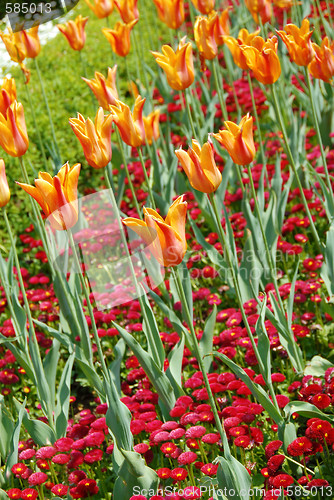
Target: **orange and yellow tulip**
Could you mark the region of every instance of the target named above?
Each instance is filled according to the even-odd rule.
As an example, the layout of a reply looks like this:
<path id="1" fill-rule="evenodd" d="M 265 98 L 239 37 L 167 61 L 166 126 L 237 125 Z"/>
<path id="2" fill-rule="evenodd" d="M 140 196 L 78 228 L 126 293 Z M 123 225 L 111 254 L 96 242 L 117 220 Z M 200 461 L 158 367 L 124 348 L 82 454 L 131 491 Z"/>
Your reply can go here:
<path id="1" fill-rule="evenodd" d="M 5 207 L 8 203 L 10 199 L 10 192 L 6 176 L 5 168 L 5 164 L 3 159 L 0 159 L 0 208 L 1 208 Z"/>
<path id="2" fill-rule="evenodd" d="M 259 17 L 262 23 L 264 24 L 270 20 L 272 13 L 272 6 L 270 0 L 244 0 L 247 8 L 251 14 L 256 23 L 259 23 Z"/>
<path id="3" fill-rule="evenodd" d="M 124 23 L 128 24 L 135 20 L 139 20 L 139 13 L 137 5 L 138 1 L 139 0 L 114 0 L 115 4 Z"/>
<path id="4" fill-rule="evenodd" d="M 194 6 L 200 13 L 204 15 L 209 14 L 214 10 L 215 6 L 215 0 L 191 0 Z"/>
<path id="5" fill-rule="evenodd" d="M 322 40 L 321 47 L 314 43 L 312 44 L 315 54 L 315 55 L 308 67 L 308 69 L 313 77 L 317 79 L 320 79 L 328 83 L 331 82 L 334 75 L 334 41 L 330 42 L 327 36 Z"/>
<path id="6" fill-rule="evenodd" d="M 197 47 L 202 58 L 210 60 L 214 59 L 218 53 L 217 38 L 217 34 L 220 30 L 219 19 L 217 12 L 213 12 L 215 13 L 211 13 L 209 17 L 203 17 L 201 16 L 197 17 L 194 27 L 194 36 Z"/>
<path id="7" fill-rule="evenodd" d="M 145 130 L 146 138 L 148 144 L 152 144 L 153 140 L 155 141 L 159 138 L 160 134 L 159 126 L 160 110 L 158 109 L 156 110 L 155 110 L 145 117 L 143 117 L 144 126 Z"/>
<path id="8" fill-rule="evenodd" d="M 57 175 L 52 178 L 48 172 L 40 172 L 37 179 L 35 179 L 35 186 L 17 182 L 27 193 L 33 197 L 40 206 L 51 225 L 54 230 L 62 230 L 69 229 L 75 225 L 78 219 L 78 210 L 77 187 L 81 164 L 76 164 L 70 169 L 68 162 L 59 170 Z"/>
<path id="9" fill-rule="evenodd" d="M 98 72 L 95 72 L 95 78 L 90 80 L 82 77 L 83 80 L 85 81 L 92 91 L 97 99 L 99 104 L 103 109 L 108 110 L 110 105 L 115 105 L 118 98 L 118 94 L 116 84 L 116 80 L 117 64 L 112 68 L 108 68 L 108 75 L 105 79 L 104 75 Z"/>
<path id="10" fill-rule="evenodd" d="M 213 135 L 218 141 L 228 152 L 235 164 L 240 165 L 247 165 L 253 161 L 256 152 L 253 137 L 253 118 L 248 114 L 243 117 L 239 125 L 236 124 L 230 121 L 225 121 L 224 123 L 227 130 L 220 130 L 219 133 Z"/>
<path id="11" fill-rule="evenodd" d="M 226 44 L 231 52 L 234 62 L 237 66 L 244 70 L 249 70 L 246 58 L 241 49 L 241 46 L 249 46 L 252 44 L 252 40 L 259 34 L 260 30 L 259 29 L 252 33 L 249 33 L 247 29 L 240 29 L 237 39 L 231 36 L 224 36 L 223 39 L 224 43 Z"/>
<path id="12" fill-rule="evenodd" d="M 61 33 L 65 36 L 69 44 L 73 50 L 80 51 L 82 50 L 85 44 L 86 39 L 85 26 L 88 21 L 88 17 L 83 18 L 80 14 L 75 20 L 71 20 L 64 24 L 58 24 L 57 27 Z"/>
<path id="13" fill-rule="evenodd" d="M 276 36 L 274 36 L 265 41 L 261 36 L 253 38 L 251 46 L 241 46 L 241 50 L 246 58 L 247 65 L 253 72 L 255 77 L 260 83 L 267 84 L 272 84 L 277 81 L 281 73 L 281 67 L 277 52 L 278 41 Z"/>
<path id="14" fill-rule="evenodd" d="M 89 0 L 85 0 L 85 1 L 87 5 L 98 18 L 102 19 L 107 17 L 112 13 L 114 6 L 114 1 L 112 0 L 93 0 L 93 5 Z"/>
<path id="15" fill-rule="evenodd" d="M 192 148 L 188 148 L 187 152 L 181 149 L 174 151 L 179 160 L 183 169 L 187 176 L 192 187 L 201 192 L 209 194 L 217 190 L 222 180 L 222 176 L 221 173 L 217 167 L 214 158 L 214 151 L 211 143 L 207 142 L 201 147 L 197 141 L 193 139 L 192 142 Z"/>
<path id="16" fill-rule="evenodd" d="M 22 40 L 18 33 L 13 33 L 9 27 L 8 31 L 8 35 L 0 31 L 0 36 L 3 42 L 10 57 L 13 62 L 22 63 L 26 56 L 26 51 L 25 47 L 22 42 Z"/>
<path id="17" fill-rule="evenodd" d="M 17 96 L 16 89 L 16 84 L 14 78 L 4 78 L 3 82 L 0 89 L 0 113 L 1 113 L 6 116 L 6 112 L 9 106 L 15 101 Z"/>
<path id="18" fill-rule="evenodd" d="M 145 144 L 145 128 L 142 114 L 145 101 L 146 100 L 139 95 L 136 99 L 133 112 L 131 112 L 129 106 L 118 100 L 116 106 L 110 106 L 111 115 L 115 124 L 117 126 L 123 141 L 130 146 L 134 147 L 138 147 Z"/>
<path id="19" fill-rule="evenodd" d="M 304 18 L 300 28 L 293 24 L 287 24 L 284 28 L 285 31 L 276 31 L 281 38 L 286 46 L 290 56 L 294 63 L 300 66 L 308 66 L 312 60 L 315 53 L 312 45 L 311 38 L 313 31 L 310 31 L 309 20 Z"/>
<path id="20" fill-rule="evenodd" d="M 101 30 L 109 42 L 114 53 L 121 57 L 125 57 L 129 54 L 131 45 L 130 39 L 130 35 L 131 31 L 135 25 L 139 21 L 136 19 L 129 23 L 130 24 L 125 24 L 119 21 L 115 24 L 114 29 L 104 28 Z"/>
<path id="21" fill-rule="evenodd" d="M 113 119 L 112 115 L 104 116 L 103 108 L 99 107 L 94 124 L 89 117 L 86 121 L 83 116 L 79 113 L 77 118 L 70 118 L 69 121 L 73 131 L 79 140 L 83 149 L 85 157 L 89 165 L 96 169 L 104 168 L 111 160 L 112 155 L 111 140 L 111 134 Z"/>
<path id="22" fill-rule="evenodd" d="M 165 220 L 153 209 L 147 208 L 143 209 L 145 219 L 144 221 L 134 218 L 129 218 L 123 219 L 123 223 L 129 228 L 136 232 L 144 241 L 148 245 L 151 252 L 161 265 L 165 267 L 175 266 L 182 262 L 187 248 L 187 244 L 185 234 L 185 226 L 187 207 L 187 203 L 183 201 L 183 196 L 179 196 L 170 207 Z"/>
<path id="23" fill-rule="evenodd" d="M 0 145 L 6 152 L 8 154 L 13 157 L 22 157 L 28 149 L 29 143 L 25 121 L 23 105 L 15 100 L 8 108 L 5 116 L 0 113 Z"/>
<path id="24" fill-rule="evenodd" d="M 162 54 L 157 52 L 151 52 L 155 58 L 157 63 L 164 71 L 166 75 L 168 83 L 173 90 L 183 90 L 189 87 L 194 82 L 194 71 L 192 47 L 190 42 L 185 43 L 186 36 L 180 40 L 176 53 L 169 45 L 164 45 L 162 48 Z"/>
<path id="25" fill-rule="evenodd" d="M 177 29 L 183 24 L 185 16 L 183 0 L 153 0 L 158 12 L 159 19 L 164 23 L 171 29 Z"/>

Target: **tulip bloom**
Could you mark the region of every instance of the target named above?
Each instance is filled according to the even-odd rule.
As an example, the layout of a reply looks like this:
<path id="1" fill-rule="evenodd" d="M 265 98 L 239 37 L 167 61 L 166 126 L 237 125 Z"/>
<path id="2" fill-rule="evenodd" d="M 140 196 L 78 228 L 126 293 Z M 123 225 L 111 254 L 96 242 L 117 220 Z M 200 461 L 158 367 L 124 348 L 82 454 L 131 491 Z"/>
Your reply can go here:
<path id="1" fill-rule="evenodd" d="M 194 6 L 200 13 L 204 15 L 209 14 L 211 13 L 215 6 L 215 0 L 191 0 Z"/>
<path id="2" fill-rule="evenodd" d="M 13 78 L 4 78 L 0 91 L 0 113 L 1 113 L 6 116 L 6 112 L 9 106 L 15 101 L 17 96 L 15 79 Z"/>
<path id="3" fill-rule="evenodd" d="M 194 36 L 197 47 L 202 58 L 210 60 L 214 59 L 218 53 L 217 39 L 217 34 L 220 30 L 219 19 L 217 12 L 213 12 L 209 17 L 197 17 L 194 27 Z"/>
<path id="4" fill-rule="evenodd" d="M 57 27 L 62 34 L 67 38 L 69 44 L 73 50 L 80 51 L 82 50 L 85 44 L 86 39 L 85 26 L 88 21 L 88 17 L 83 18 L 80 14 L 75 20 L 71 20 L 64 24 L 58 24 Z"/>
<path id="5" fill-rule="evenodd" d="M 107 17 L 112 13 L 114 6 L 114 1 L 112 0 L 93 0 L 94 2 L 92 5 L 89 0 L 85 0 L 85 1 L 87 5 L 93 12 L 98 18 L 102 19 Z"/>
<path id="6" fill-rule="evenodd" d="M 184 7 L 183 0 L 153 0 L 158 12 L 159 19 L 164 23 L 171 29 L 177 29 L 183 24 L 185 16 L 184 11 Z"/>
<path id="7" fill-rule="evenodd" d="M 137 6 L 138 0 L 114 0 L 115 4 L 124 23 L 128 24 L 135 20 L 138 20 L 139 16 L 139 12 Z"/>
<path id="8" fill-rule="evenodd" d="M 267 84 L 272 84 L 277 81 L 281 73 L 281 67 L 277 52 L 277 47 L 278 41 L 276 36 L 272 37 L 265 41 L 261 36 L 253 38 L 251 46 L 241 46 L 241 50 L 246 58 L 247 65 L 253 72 L 255 77 L 260 83 Z"/>
<path id="9" fill-rule="evenodd" d="M 89 165 L 96 169 L 103 168 L 111 161 L 112 154 L 111 141 L 111 134 L 113 119 L 112 114 L 105 117 L 102 107 L 99 107 L 94 124 L 89 117 L 86 121 L 83 116 L 79 113 L 77 118 L 70 118 L 69 121 L 73 131 L 79 140 L 83 149 L 85 157 Z"/>
<path id="10" fill-rule="evenodd" d="M 0 145 L 10 156 L 17 157 L 24 155 L 28 148 L 29 142 L 25 121 L 23 105 L 15 100 L 8 108 L 5 116 L 0 113 Z"/>
<path id="11" fill-rule="evenodd" d="M 133 113 L 127 105 L 120 101 L 117 101 L 117 106 L 111 106 L 110 109 L 113 120 L 118 128 L 122 139 L 125 143 L 133 147 L 138 147 L 145 144 L 145 128 L 142 115 L 145 99 L 140 96 L 136 97 Z"/>
<path id="12" fill-rule="evenodd" d="M 157 52 L 151 52 L 155 58 L 157 63 L 164 71 L 166 75 L 168 83 L 173 90 L 183 90 L 189 87 L 193 82 L 195 77 L 194 73 L 193 56 L 191 43 L 189 42 L 185 45 L 186 36 L 180 40 L 176 53 L 169 45 L 164 45 L 162 48 L 162 54 Z"/>
<path id="13" fill-rule="evenodd" d="M 183 196 L 181 196 L 174 201 L 169 210 L 165 221 L 155 210 L 148 208 L 143 209 L 145 221 L 134 218 L 129 218 L 123 219 L 123 223 L 138 234 L 144 241 L 148 245 L 150 250 L 159 263 L 165 267 L 175 266 L 182 262 L 187 248 L 187 244 L 185 234 L 185 223 L 186 219 L 187 203 L 183 201 Z"/>
<path id="14" fill-rule="evenodd" d="M 309 30 L 309 19 L 304 19 L 301 24 L 301 28 L 299 28 L 293 24 L 287 24 L 284 28 L 285 31 L 276 31 L 285 44 L 292 60 L 299 66 L 308 66 L 314 56 L 314 49 L 312 46 L 311 38 L 313 31 Z"/>
<path id="15" fill-rule="evenodd" d="M 252 40 L 260 33 L 260 29 L 250 34 L 247 29 L 240 29 L 237 40 L 231 36 L 224 36 L 223 40 L 230 50 L 235 64 L 240 68 L 244 70 L 249 70 L 246 58 L 241 49 L 241 45 L 242 46 L 252 45 Z"/>
<path id="16" fill-rule="evenodd" d="M 8 31 L 8 35 L 0 31 L 0 36 L 12 61 L 21 64 L 26 57 L 26 49 L 22 41 L 22 37 L 20 37 L 19 32 L 13 33 L 9 27 Z"/>
<path id="17" fill-rule="evenodd" d="M 192 187 L 201 192 L 209 194 L 217 190 L 222 180 L 222 176 L 215 163 L 212 143 L 206 142 L 201 149 L 199 142 L 193 139 L 192 142 L 192 148 L 188 148 L 187 152 L 181 149 L 174 151 L 179 160 L 183 169 L 187 176 Z"/>
<path id="18" fill-rule="evenodd" d="M 101 30 L 109 42 L 114 53 L 121 57 L 125 57 L 129 54 L 131 45 L 130 44 L 130 34 L 132 29 L 138 21 L 138 19 L 136 19 L 129 23 L 130 24 L 125 24 L 119 21 L 115 24 L 114 29 L 104 28 Z"/>
<path id="19" fill-rule="evenodd" d="M 223 37 L 229 35 L 230 28 L 229 25 L 229 12 L 230 8 L 229 7 L 224 10 L 221 13 L 218 18 L 219 21 L 216 28 L 215 34 L 216 42 L 218 46 L 222 45 L 224 42 Z"/>
<path id="20" fill-rule="evenodd" d="M 256 23 L 259 23 L 259 15 L 263 24 L 269 21 L 271 17 L 272 13 L 272 9 L 270 0 L 244 0 L 247 8 L 251 14 Z"/>
<path id="21" fill-rule="evenodd" d="M 26 31 L 22 30 L 14 34 L 20 36 L 22 43 L 25 48 L 25 54 L 26 58 L 34 58 L 38 56 L 40 52 L 41 48 L 38 32 L 39 26 L 35 26 Z"/>
<path id="22" fill-rule="evenodd" d="M 80 171 L 80 164 L 76 164 L 70 169 L 68 162 L 59 170 L 57 175 L 53 178 L 46 172 L 40 172 L 34 186 L 17 182 L 23 189 L 37 201 L 54 230 L 63 230 L 68 229 L 74 226 L 78 219 L 78 210 L 77 189 L 78 179 Z"/>
<path id="23" fill-rule="evenodd" d="M 83 80 L 85 81 L 92 91 L 97 99 L 100 106 L 105 110 L 109 110 L 109 105 L 115 105 L 118 98 L 118 94 L 116 86 L 116 78 L 117 64 L 112 68 L 108 68 L 108 75 L 105 79 L 104 75 L 98 72 L 95 72 L 95 78 L 90 80 L 82 77 Z"/>
<path id="24" fill-rule="evenodd" d="M 5 164 L 3 159 L 0 159 L 0 208 L 1 208 L 5 207 L 8 203 L 10 199 L 10 192 L 6 176 L 5 168 Z"/>
<path id="25" fill-rule="evenodd" d="M 223 122 L 228 130 L 220 130 L 219 133 L 213 135 L 223 147 L 225 147 L 235 164 L 240 165 L 247 165 L 253 161 L 256 152 L 253 137 L 253 118 L 248 114 L 243 117 L 239 125 L 236 124 L 230 121 Z"/>
<path id="26" fill-rule="evenodd" d="M 314 43 L 312 44 L 315 54 L 314 58 L 309 65 L 308 69 L 313 77 L 324 81 L 328 83 L 331 81 L 334 75 L 334 40 L 330 44 L 328 37 L 326 37 L 322 40 L 321 47 Z"/>
<path id="27" fill-rule="evenodd" d="M 145 130 L 146 138 L 148 144 L 152 144 L 153 140 L 156 141 L 159 137 L 160 136 L 159 125 L 160 111 L 161 110 L 157 109 L 145 117 L 143 117 L 144 126 Z"/>

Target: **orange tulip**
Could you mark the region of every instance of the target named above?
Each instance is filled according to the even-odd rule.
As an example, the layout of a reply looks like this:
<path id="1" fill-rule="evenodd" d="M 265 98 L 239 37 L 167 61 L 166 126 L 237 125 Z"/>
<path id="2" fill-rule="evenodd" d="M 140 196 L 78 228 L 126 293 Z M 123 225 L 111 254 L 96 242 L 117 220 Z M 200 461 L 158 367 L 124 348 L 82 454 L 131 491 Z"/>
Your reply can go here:
<path id="1" fill-rule="evenodd" d="M 328 37 L 325 37 L 322 41 L 320 48 L 316 43 L 312 44 L 315 54 L 314 58 L 309 65 L 308 68 L 311 74 L 315 78 L 320 79 L 328 83 L 331 81 L 334 75 L 334 40 L 330 44 Z"/>
<path id="2" fill-rule="evenodd" d="M 185 223 L 186 219 L 187 203 L 183 201 L 183 196 L 179 196 L 174 202 L 169 209 L 166 219 L 164 220 L 155 210 L 148 208 L 143 208 L 145 221 L 134 218 L 129 218 L 123 219 L 123 223 L 138 234 L 144 241 L 148 245 L 151 252 L 161 265 L 166 267 L 171 266 L 175 266 L 182 262 L 187 248 L 187 244 L 185 234 Z"/>
<path id="3" fill-rule="evenodd" d="M 109 42 L 114 53 L 121 57 L 124 57 L 128 55 L 130 51 L 130 34 L 132 29 L 138 21 L 137 19 L 129 23 L 130 24 L 125 24 L 119 21 L 115 24 L 114 29 L 104 28 L 101 30 Z"/>
<path id="4" fill-rule="evenodd" d="M 58 24 L 57 27 L 62 34 L 67 38 L 69 44 L 73 50 L 80 51 L 82 50 L 85 44 L 86 39 L 85 26 L 88 21 L 88 17 L 83 18 L 80 14 L 75 20 L 71 20 L 64 24 Z"/>
<path id="5" fill-rule="evenodd" d="M 40 172 L 34 186 L 17 182 L 23 189 L 37 201 L 54 230 L 63 230 L 68 229 L 74 226 L 78 219 L 78 210 L 77 189 L 78 179 L 80 171 L 80 164 L 76 164 L 70 169 L 68 162 L 59 170 L 57 175 L 53 178 L 46 172 Z"/>
<path id="6" fill-rule="evenodd" d="M 29 145 L 29 141 L 26 128 L 23 105 L 15 100 L 8 108 L 5 116 L 0 113 L 0 145 L 10 156 L 17 157 L 24 155 L 27 150 Z"/>
<path id="7" fill-rule="evenodd" d="M 217 25 L 215 33 L 216 42 L 218 46 L 222 45 L 224 42 L 223 37 L 229 35 L 229 29 L 230 31 L 229 22 L 229 13 L 230 7 L 229 7 L 224 10 L 221 13 L 218 18 L 219 19 L 219 23 Z"/>
<path id="8" fill-rule="evenodd" d="M 113 119 L 112 114 L 105 117 L 102 107 L 99 107 L 94 124 L 89 117 L 86 121 L 83 116 L 79 113 L 77 118 L 70 118 L 69 121 L 73 131 L 79 140 L 83 149 L 85 157 L 89 165 L 96 169 L 103 168 L 111 161 L 112 154 L 111 141 L 111 134 Z"/>
<path id="9" fill-rule="evenodd" d="M 114 7 L 114 1 L 112 0 L 93 0 L 93 5 L 89 0 L 85 0 L 85 1 L 87 5 L 93 12 L 100 19 L 108 17 L 112 12 Z"/>
<path id="10" fill-rule="evenodd" d="M 38 26 L 35 26 L 26 31 L 24 30 L 14 33 L 20 37 L 25 48 L 26 58 L 34 58 L 38 56 L 40 52 L 41 48 L 38 32 Z"/>
<path id="11" fill-rule="evenodd" d="M 284 28 L 285 31 L 276 31 L 285 44 L 292 60 L 299 66 L 307 66 L 312 60 L 315 54 L 314 49 L 312 46 L 311 38 L 313 31 L 310 31 L 309 26 L 309 20 L 304 18 L 300 28 L 293 24 L 287 24 Z"/>
<path id="12" fill-rule="evenodd" d="M 271 17 L 272 13 L 272 8 L 270 0 L 244 0 L 247 8 L 251 14 L 256 23 L 259 23 L 259 15 L 263 24 L 269 21 Z"/>
<path id="13" fill-rule="evenodd" d="M 139 12 L 137 6 L 138 0 L 115 0 L 115 4 L 124 23 L 128 24 L 135 20 L 138 20 L 139 16 Z"/>
<path id="14" fill-rule="evenodd" d="M 215 13 L 211 13 L 209 17 L 197 17 L 194 27 L 194 36 L 196 44 L 202 58 L 210 60 L 214 59 L 218 53 L 218 48 L 216 38 L 218 32 L 220 28 L 219 22 L 219 18 L 217 12 L 213 12 Z"/>
<path id="15" fill-rule="evenodd" d="M 235 64 L 239 67 L 244 70 L 249 70 L 246 58 L 241 49 L 241 45 L 251 45 L 252 40 L 257 36 L 261 29 L 259 29 L 252 33 L 249 33 L 247 29 L 240 29 L 237 40 L 231 36 L 224 36 L 223 40 L 230 50 Z"/>
<path id="16" fill-rule="evenodd" d="M 138 147 L 145 144 L 145 128 L 142 115 L 145 99 L 140 96 L 136 97 L 133 113 L 127 105 L 120 101 L 117 101 L 117 106 L 110 106 L 111 114 L 115 123 L 119 130 L 122 140 L 127 144 L 133 147 Z"/>
<path id="17" fill-rule="evenodd" d="M 253 137 L 253 118 L 248 114 L 243 117 L 239 125 L 238 125 L 230 121 L 223 122 L 228 130 L 220 130 L 219 133 L 213 135 L 227 150 L 234 163 L 238 165 L 246 165 L 252 162 L 256 152 Z"/>
<path id="18" fill-rule="evenodd" d="M 156 141 L 159 137 L 160 136 L 159 125 L 160 111 L 161 110 L 157 109 L 145 117 L 143 117 L 144 126 L 145 130 L 146 138 L 148 144 L 152 144 L 153 140 Z"/>
<path id="19" fill-rule="evenodd" d="M 281 73 L 281 67 L 277 52 L 277 47 L 278 41 L 276 36 L 272 37 L 265 41 L 261 36 L 253 38 L 251 46 L 241 46 L 241 49 L 246 59 L 248 67 L 253 71 L 255 77 L 260 83 L 267 84 L 272 84 L 277 81 Z"/>
<path id="20" fill-rule="evenodd" d="M 200 13 L 204 15 L 209 14 L 214 10 L 215 6 L 215 0 L 191 0 L 194 6 Z"/>
<path id="21" fill-rule="evenodd" d="M 1 88 L 0 97 L 0 113 L 1 113 L 6 116 L 6 112 L 11 103 L 15 101 L 17 96 L 16 89 L 16 84 L 14 78 L 4 78 Z"/>
<path id="22" fill-rule="evenodd" d="M 108 75 L 105 79 L 104 75 L 98 72 L 95 72 L 95 78 L 90 80 L 82 77 L 83 80 L 85 81 L 92 91 L 97 99 L 99 104 L 103 109 L 108 110 L 110 105 L 115 105 L 118 98 L 118 94 L 116 84 L 116 78 L 117 64 L 112 68 L 108 68 Z"/>
<path id="23" fill-rule="evenodd" d="M 192 47 L 190 41 L 185 45 L 186 36 L 180 40 L 176 53 L 169 45 L 165 45 L 161 48 L 163 53 L 153 52 L 152 53 L 155 58 L 157 63 L 164 71 L 166 75 L 168 83 L 173 90 L 183 90 L 189 87 L 194 82 L 194 71 Z"/>
<path id="24" fill-rule="evenodd" d="M 213 148 L 211 142 L 206 142 L 201 148 L 199 143 L 193 139 L 192 142 L 192 148 L 188 148 L 187 152 L 181 149 L 174 151 L 179 160 L 183 169 L 187 176 L 192 187 L 201 192 L 209 194 L 217 190 L 222 180 L 222 176 L 215 162 Z"/>
<path id="25" fill-rule="evenodd" d="M 0 208 L 1 208 L 5 207 L 8 203 L 10 199 L 10 192 L 6 176 L 5 168 L 5 164 L 3 159 L 0 159 Z"/>
<path id="26" fill-rule="evenodd" d="M 171 29 L 177 29 L 183 24 L 185 16 L 184 11 L 184 7 L 183 0 L 153 0 L 158 12 L 158 15 L 161 21 L 167 25 Z"/>

